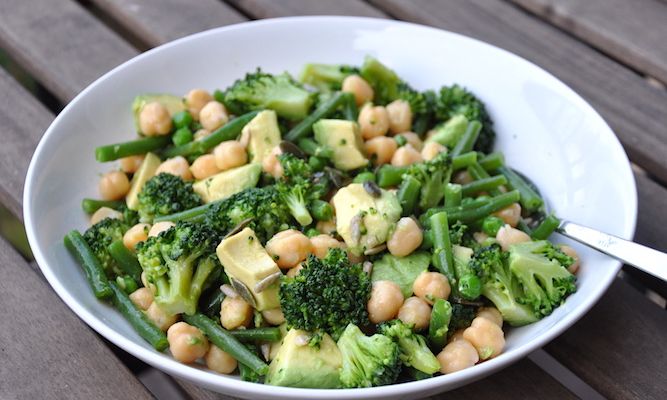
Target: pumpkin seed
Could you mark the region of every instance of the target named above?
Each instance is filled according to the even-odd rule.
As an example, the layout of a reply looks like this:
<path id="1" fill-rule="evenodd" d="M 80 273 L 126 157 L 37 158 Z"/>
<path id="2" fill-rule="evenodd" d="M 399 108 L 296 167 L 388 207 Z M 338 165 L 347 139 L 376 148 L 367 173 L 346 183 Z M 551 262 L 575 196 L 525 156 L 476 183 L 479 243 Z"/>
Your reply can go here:
<path id="1" fill-rule="evenodd" d="M 265 277 L 255 284 L 255 293 L 260 293 L 270 286 L 278 280 L 279 280 L 282 275 L 283 274 L 279 271 Z"/>
<path id="2" fill-rule="evenodd" d="M 232 286 L 240 296 L 254 308 L 256 308 L 257 304 L 255 299 L 253 295 L 249 289 L 244 283 L 237 279 L 229 275 L 230 282 Z"/>

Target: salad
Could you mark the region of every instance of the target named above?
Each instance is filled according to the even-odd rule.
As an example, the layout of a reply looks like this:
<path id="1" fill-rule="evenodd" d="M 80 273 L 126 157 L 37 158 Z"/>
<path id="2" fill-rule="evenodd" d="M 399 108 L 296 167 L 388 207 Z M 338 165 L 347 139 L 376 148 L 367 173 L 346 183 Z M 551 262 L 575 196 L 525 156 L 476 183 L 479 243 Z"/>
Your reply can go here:
<path id="1" fill-rule="evenodd" d="M 73 229 L 64 239 L 65 246 L 79 262 L 96 297 L 111 302 L 148 343 L 183 363 L 201 363 L 221 374 L 239 373 L 243 380 L 281 386 L 311 388 L 352 388 L 377 386 L 453 373 L 498 356 L 505 346 L 504 328 L 531 324 L 552 313 L 574 291 L 579 260 L 575 250 L 546 240 L 560 223 L 554 215 L 546 215 L 538 190 L 505 163 L 502 153 L 493 151 L 495 132 L 483 102 L 461 85 L 442 86 L 439 90 L 417 91 L 377 60 L 368 56 L 361 66 L 306 64 L 297 80 L 287 73 L 251 72 L 222 91 L 192 90 L 182 97 L 170 94 L 139 94 L 132 105 L 138 139 L 96 148 L 95 155 L 99 162 L 119 161 L 98 182 L 101 199 L 83 199 L 82 206 L 92 225 L 82 233 Z"/>

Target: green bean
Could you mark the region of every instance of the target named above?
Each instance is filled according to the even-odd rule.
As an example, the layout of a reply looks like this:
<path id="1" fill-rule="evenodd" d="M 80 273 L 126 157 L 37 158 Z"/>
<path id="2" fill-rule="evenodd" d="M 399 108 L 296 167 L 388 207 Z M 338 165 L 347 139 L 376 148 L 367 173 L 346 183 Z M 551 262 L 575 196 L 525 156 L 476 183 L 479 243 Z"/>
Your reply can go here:
<path id="1" fill-rule="evenodd" d="M 76 230 L 71 230 L 64 238 L 64 243 L 66 247 L 70 252 L 77 259 L 83 270 L 95 296 L 101 299 L 111 296 L 112 292 L 104 269 L 95 255 L 86 242 L 82 235 Z"/>
<path id="2" fill-rule="evenodd" d="M 252 341 L 275 342 L 281 339 L 282 336 L 279 328 L 275 327 L 262 327 L 264 328 L 243 329 L 231 330 L 228 332 L 237 339 L 241 341 Z"/>
<path id="3" fill-rule="evenodd" d="M 522 231 L 530 236 L 532 236 L 532 229 L 531 229 L 523 218 L 519 218 L 516 228 Z"/>
<path id="4" fill-rule="evenodd" d="M 504 226 L 505 222 L 500 218 L 492 215 L 485 217 L 482 223 L 482 231 L 491 237 L 495 237 L 500 228 Z"/>
<path id="5" fill-rule="evenodd" d="M 153 323 L 130 299 L 129 296 L 113 282 L 108 284 L 113 295 L 113 302 L 115 306 L 128 321 L 141 337 L 143 338 L 157 350 L 162 351 L 166 349 L 169 345 L 166 335 L 156 326 Z"/>
<path id="6" fill-rule="evenodd" d="M 477 180 L 471 182 L 462 186 L 462 192 L 463 196 L 468 196 L 484 191 L 490 191 L 496 189 L 500 186 L 507 184 L 507 179 L 502 175 L 498 175 L 492 177 L 484 178 Z"/>
<path id="7" fill-rule="evenodd" d="M 442 348 L 446 344 L 448 333 L 448 328 L 452 314 L 452 309 L 451 305 L 447 300 L 441 299 L 436 299 L 433 304 L 430 320 L 428 335 L 428 338 L 432 346 L 438 349 Z"/>
<path id="8" fill-rule="evenodd" d="M 319 172 L 323 170 L 327 165 L 327 159 L 320 157 L 310 156 L 308 160 L 308 163 L 313 170 L 317 172 Z"/>
<path id="9" fill-rule="evenodd" d="M 444 203 L 446 207 L 453 207 L 461 205 L 462 195 L 462 185 L 453 183 L 448 183 L 445 187 L 444 192 L 445 190 L 445 196 L 444 194 L 445 201 Z"/>
<path id="10" fill-rule="evenodd" d="M 471 121 L 468 125 L 465 132 L 461 138 L 456 144 L 452 150 L 450 154 L 454 157 L 464 153 L 472 151 L 475 143 L 479 135 L 482 125 L 479 121 Z"/>
<path id="11" fill-rule="evenodd" d="M 377 176 L 377 184 L 382 188 L 390 187 L 395 186 L 401 183 L 403 174 L 407 171 L 407 167 L 398 167 L 387 164 L 378 169 Z"/>
<path id="12" fill-rule="evenodd" d="M 112 209 L 117 210 L 121 209 L 126 203 L 122 201 L 116 201 L 98 200 L 94 199 L 84 198 L 81 204 L 83 211 L 88 214 L 92 214 L 102 207 L 107 207 Z"/>
<path id="13" fill-rule="evenodd" d="M 134 155 L 139 155 L 160 149 L 167 146 L 171 140 L 169 136 L 156 136 L 154 137 L 148 137 L 126 142 L 102 146 L 96 148 L 95 151 L 96 160 L 99 162 L 107 162 Z"/>
<path id="14" fill-rule="evenodd" d="M 343 115 L 346 120 L 357 121 L 358 117 L 358 108 L 354 96 L 347 96 L 347 99 L 344 104 L 343 111 Z"/>
<path id="15" fill-rule="evenodd" d="M 310 211 L 313 217 L 319 221 L 330 221 L 333 217 L 334 211 L 332 206 L 328 202 L 321 200 L 315 200 L 310 203 Z"/>
<path id="16" fill-rule="evenodd" d="M 447 277 L 453 292 L 457 290 L 457 282 L 455 269 L 454 265 L 452 247 L 449 232 L 449 221 L 447 212 L 442 211 L 437 213 L 430 217 L 431 227 L 433 234 L 433 263 L 437 269 Z"/>
<path id="17" fill-rule="evenodd" d="M 165 158 L 171 158 L 177 156 L 187 156 L 204 153 L 216 146 L 223 141 L 232 140 L 236 139 L 245 125 L 251 121 L 260 111 L 251 111 L 232 120 L 202 139 L 197 141 L 193 141 L 184 145 L 172 147 L 165 150 L 161 155 Z"/>
<path id="18" fill-rule="evenodd" d="M 428 229 L 424 229 L 423 234 L 423 238 L 422 242 L 420 246 L 420 249 L 424 250 L 428 250 L 432 249 L 433 245 L 433 233 L 431 229 L 430 228 Z"/>
<path id="19" fill-rule="evenodd" d="M 373 172 L 367 171 L 366 172 L 362 172 L 356 175 L 354 179 L 353 178 L 353 183 L 362 183 L 368 181 L 375 182 L 376 178 L 375 174 Z"/>
<path id="20" fill-rule="evenodd" d="M 475 163 L 468 166 L 468 171 L 471 176 L 476 180 L 480 180 L 484 179 L 491 178 L 491 176 L 479 163 Z M 493 196 L 497 196 L 503 193 L 497 187 L 491 187 L 486 190 Z M 508 182 L 504 182 L 502 185 L 506 184 Z"/>
<path id="21" fill-rule="evenodd" d="M 209 203 L 186 210 L 176 213 L 164 216 L 159 216 L 154 219 L 154 223 L 157 222 L 171 221 L 172 222 L 183 221 L 187 221 L 200 222 L 204 220 L 206 212 L 216 204 L 224 200 L 220 200 L 213 202 Z"/>
<path id="22" fill-rule="evenodd" d="M 515 190 L 492 198 L 489 201 L 477 206 L 473 208 L 468 208 L 461 206 L 453 208 L 454 209 L 445 208 L 451 220 L 455 221 L 459 220 L 464 223 L 473 222 L 479 220 L 520 200 L 520 195 L 518 191 Z"/>
<path id="23" fill-rule="evenodd" d="M 219 326 L 215 321 L 200 313 L 189 316 L 184 314 L 183 318 L 185 322 L 198 328 L 204 333 L 213 344 L 229 354 L 239 362 L 250 368 L 259 375 L 265 375 L 268 370 L 268 365 L 264 362 L 255 354 L 250 351 L 231 334 L 226 330 Z"/>
<path id="24" fill-rule="evenodd" d="M 319 120 L 333 114 L 338 107 L 345 104 L 348 99 L 353 96 L 351 93 L 338 92 L 322 104 L 312 113 L 291 129 L 284 137 L 285 140 L 294 142 L 301 138 L 306 137 L 312 130 L 313 124 Z"/>
<path id="25" fill-rule="evenodd" d="M 125 247 L 122 240 L 117 240 L 108 246 L 109 253 L 125 273 L 135 280 L 137 284 L 141 284 L 141 277 L 142 269 L 135 254 L 134 254 Z"/>
<path id="26" fill-rule="evenodd" d="M 499 152 L 495 152 L 487 155 L 483 157 L 479 160 L 479 163 L 487 172 L 494 171 L 503 166 L 505 162 L 503 153 Z"/>
<path id="27" fill-rule="evenodd" d="M 421 185 L 417 179 L 407 174 L 403 179 L 397 193 L 397 197 L 402 207 L 402 216 L 410 216 L 414 211 L 419 197 Z"/>
<path id="28" fill-rule="evenodd" d="M 543 206 L 543 201 L 539 194 L 524 179 L 511 169 L 506 167 L 502 167 L 498 169 L 508 180 L 508 184 L 512 189 L 517 190 L 521 194 L 519 202 L 524 210 L 529 213 L 535 212 Z"/>
<path id="29" fill-rule="evenodd" d="M 473 152 L 469 152 L 458 155 L 452 157 L 452 169 L 457 170 L 468 167 L 468 166 L 477 162 L 477 152 Z"/>
<path id="30" fill-rule="evenodd" d="M 139 286 L 137 282 L 133 278 L 128 275 L 121 276 L 116 276 L 116 283 L 122 290 L 128 294 L 130 294 L 137 290 Z"/>
<path id="31" fill-rule="evenodd" d="M 302 138 L 298 140 L 298 147 L 302 150 L 307 154 L 311 156 L 320 157 L 330 159 L 333 155 L 333 149 L 327 146 L 319 144 L 313 140 L 309 138 Z"/>
<path id="32" fill-rule="evenodd" d="M 261 375 L 252 370 L 251 368 L 241 363 L 238 364 L 239 374 L 240 377 L 243 381 L 257 383 L 261 383 Z M 246 342 L 245 346 L 250 352 L 256 355 L 258 354 L 257 350 L 257 346 Z"/>
<path id="33" fill-rule="evenodd" d="M 544 240 L 548 238 L 559 226 L 561 221 L 552 213 L 547 216 L 532 232 L 530 236 L 535 240 Z"/>

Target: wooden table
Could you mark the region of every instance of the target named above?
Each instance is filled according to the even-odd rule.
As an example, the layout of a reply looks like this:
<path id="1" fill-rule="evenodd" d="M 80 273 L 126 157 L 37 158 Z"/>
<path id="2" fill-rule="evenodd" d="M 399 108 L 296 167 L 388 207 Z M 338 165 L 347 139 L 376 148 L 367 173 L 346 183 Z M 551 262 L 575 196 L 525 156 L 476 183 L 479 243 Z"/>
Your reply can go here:
<path id="1" fill-rule="evenodd" d="M 0 47 L 7 55 L 6 69 L 0 68 L 0 203 L 20 220 L 23 181 L 30 157 L 41 135 L 65 103 L 101 74 L 147 49 L 194 32 L 253 19 L 295 15 L 338 14 L 400 19 L 435 26 L 484 40 L 525 57 L 553 73 L 586 98 L 612 126 L 632 160 L 639 191 L 639 217 L 636 240 L 665 251 L 667 245 L 667 90 L 667 0 L 370 0 L 152 0 L 3 0 L 0 4 Z M 4 240 L 0 238 L 0 303 L 5 313 L 0 321 L 0 399 L 72 399 L 161 398 L 221 399 L 225 397 L 170 378 L 147 367 L 97 336 L 62 303 L 44 280 L 35 264 L 24 258 Z M 438 398 L 551 398 L 594 397 L 653 399 L 667 399 L 667 315 L 664 310 L 666 286 L 626 266 L 625 273 L 637 287 L 632 287 L 626 279 L 618 278 L 600 302 L 578 323 L 542 350 L 495 375 Z M 660 305 L 643 295 L 649 290 Z"/>

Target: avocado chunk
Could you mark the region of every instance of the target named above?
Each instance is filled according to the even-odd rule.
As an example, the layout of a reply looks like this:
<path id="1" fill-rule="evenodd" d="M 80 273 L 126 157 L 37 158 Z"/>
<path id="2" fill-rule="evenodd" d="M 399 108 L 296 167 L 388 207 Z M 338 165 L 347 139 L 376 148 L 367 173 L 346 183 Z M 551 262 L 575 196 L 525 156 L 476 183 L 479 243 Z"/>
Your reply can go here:
<path id="1" fill-rule="evenodd" d="M 257 163 L 261 164 L 263 160 L 271 151 L 276 146 L 281 142 L 281 136 L 278 124 L 276 112 L 272 110 L 265 110 L 256 115 L 242 130 L 242 136 L 249 135 L 248 150 L 251 163 Z"/>
<path id="2" fill-rule="evenodd" d="M 276 356 L 270 364 L 265 383 L 276 386 L 328 389 L 341 387 L 339 371 L 342 366 L 342 356 L 336 344 L 328 334 L 324 333 L 320 343 L 319 348 L 310 346 L 304 338 L 310 336 L 308 332 L 292 328 L 283 339 L 282 344 Z"/>
<path id="3" fill-rule="evenodd" d="M 201 196 L 202 200 L 206 203 L 224 199 L 247 188 L 255 187 L 258 183 L 262 168 L 260 164 L 246 164 L 246 165 L 224 171 L 193 184 L 193 190 Z"/>
<path id="4" fill-rule="evenodd" d="M 247 289 L 247 293 L 240 293 L 247 300 L 246 296 L 252 297 L 249 302 L 259 311 L 276 308 L 280 306 L 278 294 L 280 277 L 281 272 L 277 265 L 261 244 L 252 229 L 246 228 L 240 232 L 222 240 L 215 251 L 226 273 L 230 279 L 235 279 L 243 284 Z M 274 282 L 267 286 L 261 284 L 263 280 L 271 276 L 277 277 Z"/>
<path id="5" fill-rule="evenodd" d="M 444 146 L 451 147 L 456 144 L 466 131 L 468 124 L 468 119 L 462 115 L 455 115 L 448 120 L 443 124 L 435 128 L 435 133 L 426 140 L 427 143 L 434 141 Z"/>
<path id="6" fill-rule="evenodd" d="M 182 98 L 181 97 L 169 94 L 143 94 L 136 96 L 132 104 L 132 110 L 134 118 L 136 132 L 141 133 L 139 121 L 139 116 L 144 106 L 149 103 L 154 102 L 158 102 L 167 108 L 171 116 L 186 109 Z"/>
<path id="7" fill-rule="evenodd" d="M 138 195 L 147 181 L 154 176 L 157 169 L 161 163 L 161 159 L 153 153 L 148 152 L 145 156 L 144 160 L 132 179 L 130 189 L 126 197 L 126 203 L 128 208 L 132 210 L 137 210 L 139 204 Z"/>
<path id="8" fill-rule="evenodd" d="M 362 167 L 368 164 L 368 160 L 363 153 L 363 143 L 358 124 L 354 121 L 331 119 L 322 119 L 313 125 L 314 136 L 316 141 L 333 149 L 333 155 L 332 160 L 336 168 L 342 170 L 351 170 Z"/>
<path id="9" fill-rule="evenodd" d="M 340 189 L 333 198 L 336 217 L 336 226 L 338 234 L 342 237 L 350 250 L 357 255 L 361 255 L 365 250 L 373 248 L 386 242 L 393 227 L 400 217 L 402 209 L 396 195 L 388 191 L 380 189 L 381 194 L 378 198 L 373 196 L 366 191 L 362 184 L 354 183 Z"/>
<path id="10" fill-rule="evenodd" d="M 404 297 L 407 298 L 413 294 L 413 284 L 417 277 L 423 272 L 427 270 L 432 256 L 427 252 L 414 252 L 406 257 L 397 257 L 387 253 L 381 259 L 374 262 L 371 277 L 372 282 L 384 280 L 388 280 L 398 284 Z"/>

